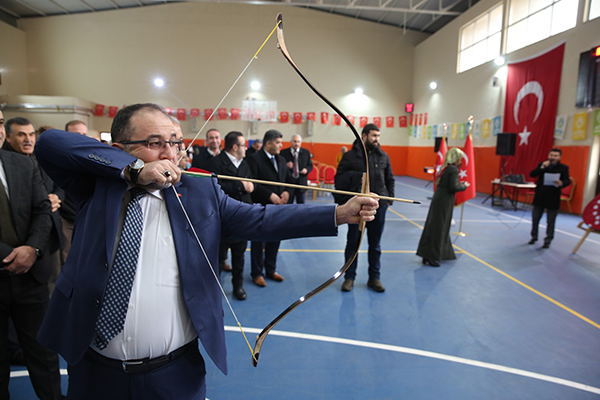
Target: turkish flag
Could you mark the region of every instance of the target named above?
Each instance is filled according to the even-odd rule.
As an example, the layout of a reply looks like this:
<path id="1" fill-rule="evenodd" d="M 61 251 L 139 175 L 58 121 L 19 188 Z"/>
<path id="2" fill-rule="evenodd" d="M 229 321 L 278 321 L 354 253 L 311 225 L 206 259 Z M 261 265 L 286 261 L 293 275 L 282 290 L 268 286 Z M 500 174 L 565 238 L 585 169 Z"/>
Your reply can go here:
<path id="1" fill-rule="evenodd" d="M 181 121 L 184 121 L 186 118 L 186 109 L 182 108 L 178 108 L 177 111 L 177 119 Z"/>
<path id="2" fill-rule="evenodd" d="M 427 125 L 428 113 L 424 113 L 424 125 Z"/>
<path id="3" fill-rule="evenodd" d="M 414 116 L 412 113 L 410 116 L 410 124 L 411 126 L 416 125 L 412 122 L 414 122 Z"/>
<path id="4" fill-rule="evenodd" d="M 400 116 L 399 119 L 399 127 L 402 128 L 406 128 L 407 126 L 407 117 L 405 116 Z M 412 114 L 411 116 L 411 121 L 412 119 Z M 412 126 L 412 123 L 411 124 Z"/>
<path id="5" fill-rule="evenodd" d="M 100 104 L 96 104 L 95 106 L 94 115 L 97 116 L 103 116 L 104 112 L 105 106 Z"/>
<path id="6" fill-rule="evenodd" d="M 293 124 L 301 124 L 302 122 L 302 113 L 298 112 L 294 112 L 293 115 Z"/>
<path id="7" fill-rule="evenodd" d="M 214 111 L 214 109 L 204 109 L 204 116 L 205 120 L 212 120 L 212 115 Z"/>
<path id="8" fill-rule="evenodd" d="M 469 185 L 465 191 L 457 192 L 455 195 L 455 207 L 475 197 L 476 191 L 474 156 L 471 135 L 468 135 L 463 150 L 465 154 L 459 169 L 459 180 L 462 182 L 468 182 Z"/>
<path id="9" fill-rule="evenodd" d="M 240 109 L 238 108 L 232 108 L 231 110 L 231 114 L 230 119 L 233 120 L 239 120 L 240 113 Z"/>
<path id="10" fill-rule="evenodd" d="M 219 108 L 217 111 L 218 119 L 221 120 L 226 120 L 227 118 L 227 109 L 225 108 Z"/>
<path id="11" fill-rule="evenodd" d="M 322 124 L 326 124 L 328 123 L 329 113 L 327 112 L 321 112 L 321 122 Z"/>
<path id="12" fill-rule="evenodd" d="M 310 120 L 314 122 L 316 121 L 316 114 L 313 112 L 308 112 L 307 115 L 307 121 Z"/>
<path id="13" fill-rule="evenodd" d="M 513 63 L 508 65 L 507 83 L 503 132 L 518 134 L 515 155 L 507 158 L 504 170 L 506 174 L 527 174 L 535 168 L 539 162 L 547 159 L 549 151 L 553 146 L 553 138 L 563 59 L 565 43 L 535 58 L 520 62 Z"/>
<path id="14" fill-rule="evenodd" d="M 386 128 L 393 128 L 394 126 L 394 118 L 393 116 L 389 116 L 387 117 L 386 118 Z"/>
<path id="15" fill-rule="evenodd" d="M 164 109 L 167 114 L 172 115 L 172 108 L 166 107 Z"/>
<path id="16" fill-rule="evenodd" d="M 354 125 L 355 125 L 355 116 L 351 115 L 348 115 L 347 117 L 351 124 Z"/>
<path id="17" fill-rule="evenodd" d="M 109 118 L 114 118 L 116 115 L 118 111 L 118 107 L 116 106 L 109 106 L 108 110 L 108 114 Z"/>
<path id="18" fill-rule="evenodd" d="M 359 126 L 360 128 L 364 128 L 367 125 L 368 121 L 368 117 L 364 116 L 361 116 L 359 119 Z"/>
<path id="19" fill-rule="evenodd" d="M 443 164 L 447 150 L 446 142 L 446 138 L 444 136 L 441 141 L 440 147 L 438 151 L 436 156 L 436 160 L 434 166 L 433 183 L 434 181 L 434 192 L 435 192 L 437 185 L 437 177 Z"/>
<path id="20" fill-rule="evenodd" d="M 192 108 L 194 109 L 190 109 L 190 118 L 199 117 L 200 113 L 200 110 L 197 108 Z"/>
<path id="21" fill-rule="evenodd" d="M 289 121 L 289 112 L 282 111 L 281 113 L 280 111 L 280 123 L 288 123 Z"/>
<path id="22" fill-rule="evenodd" d="M 341 116 L 337 114 L 333 114 L 333 125 L 338 126 L 342 125 L 341 124 Z"/>
<path id="23" fill-rule="evenodd" d="M 373 117 L 373 122 L 377 127 L 381 128 L 381 117 Z"/>

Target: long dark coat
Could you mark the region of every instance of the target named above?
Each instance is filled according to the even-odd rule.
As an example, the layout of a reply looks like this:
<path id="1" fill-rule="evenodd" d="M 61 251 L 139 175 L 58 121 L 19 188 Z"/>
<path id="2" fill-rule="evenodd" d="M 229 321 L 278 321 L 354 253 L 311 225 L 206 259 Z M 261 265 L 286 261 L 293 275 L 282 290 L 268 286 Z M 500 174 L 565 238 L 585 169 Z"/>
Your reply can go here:
<path id="1" fill-rule="evenodd" d="M 450 238 L 450 230 L 456 192 L 462 191 L 466 190 L 466 185 L 459 182 L 458 168 L 454 165 L 448 165 L 440 178 L 440 181 L 434 194 L 416 254 L 426 259 L 435 261 L 456 259 Z"/>
<path id="2" fill-rule="evenodd" d="M 558 164 L 552 164 L 546 168 L 541 168 L 542 163 L 539 163 L 537 167 L 530 172 L 530 176 L 538 178 L 534 196 L 533 205 L 538 207 L 555 210 L 560 208 L 560 201 L 561 189 L 571 184 L 571 181 L 569 175 L 569 167 L 566 165 L 559 162 Z M 548 186 L 544 186 L 544 177 L 545 173 L 560 173 L 560 179 L 563 183 L 562 187 Z"/>

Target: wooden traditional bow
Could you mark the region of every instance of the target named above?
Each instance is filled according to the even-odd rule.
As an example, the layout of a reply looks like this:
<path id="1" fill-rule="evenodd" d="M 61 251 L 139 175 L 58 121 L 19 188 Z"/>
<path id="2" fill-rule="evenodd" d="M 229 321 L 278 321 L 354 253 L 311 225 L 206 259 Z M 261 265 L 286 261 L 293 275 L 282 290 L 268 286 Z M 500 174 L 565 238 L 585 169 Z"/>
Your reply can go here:
<path id="1" fill-rule="evenodd" d="M 253 366 L 257 366 L 260 352 L 265 339 L 269 333 L 284 317 L 301 304 L 329 286 L 339 278 L 346 271 L 356 258 L 364 235 L 365 222 L 362 220 L 359 226 L 360 233 L 355 252 L 333 276 L 319 286 L 298 299 L 288 307 L 262 330 L 258 336 L 254 347 Z M 361 137 L 353 125 L 342 111 L 316 89 L 301 71 L 293 60 L 287 49 L 284 40 L 282 14 L 277 14 L 277 39 L 278 47 L 287 61 L 314 93 L 338 114 L 352 131 L 357 140 L 362 144 L 365 158 L 365 172 L 363 175 L 361 193 L 369 193 L 369 165 L 366 147 Z"/>

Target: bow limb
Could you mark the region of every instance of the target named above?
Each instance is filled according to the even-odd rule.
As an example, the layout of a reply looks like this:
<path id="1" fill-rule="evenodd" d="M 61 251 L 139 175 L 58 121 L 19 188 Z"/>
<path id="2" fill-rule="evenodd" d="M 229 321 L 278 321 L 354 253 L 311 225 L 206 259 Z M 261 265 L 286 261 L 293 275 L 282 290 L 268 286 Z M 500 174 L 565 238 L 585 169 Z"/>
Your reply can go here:
<path id="1" fill-rule="evenodd" d="M 259 355 L 263 344 L 268 334 L 275 326 L 279 322 L 288 314 L 297 307 L 335 282 L 350 266 L 356 258 L 364 235 L 365 222 L 361 221 L 359 225 L 360 234 L 355 252 L 333 276 L 313 290 L 298 299 L 287 308 L 265 327 L 257 337 L 254 349 L 253 366 L 257 366 Z M 361 137 L 353 125 L 342 111 L 316 89 L 301 71 L 293 60 L 287 49 L 284 40 L 282 14 L 277 14 L 277 36 L 278 46 L 284 57 L 292 67 L 315 94 L 334 110 L 346 123 L 353 133 L 356 139 L 362 143 L 365 159 L 364 172 L 362 183 L 361 193 L 369 193 L 369 169 L 368 154 L 364 143 Z"/>

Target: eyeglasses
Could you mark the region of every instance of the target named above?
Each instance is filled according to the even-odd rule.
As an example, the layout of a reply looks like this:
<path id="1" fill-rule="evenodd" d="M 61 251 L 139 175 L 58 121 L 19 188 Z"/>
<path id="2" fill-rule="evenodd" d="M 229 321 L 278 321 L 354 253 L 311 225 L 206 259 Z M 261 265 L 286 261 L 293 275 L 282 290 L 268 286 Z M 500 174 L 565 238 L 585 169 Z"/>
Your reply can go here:
<path id="1" fill-rule="evenodd" d="M 146 144 L 149 150 L 156 151 L 164 149 L 167 144 L 172 148 L 174 147 L 179 153 L 184 147 L 184 141 L 180 140 L 168 140 L 166 141 L 159 138 L 152 138 L 147 140 L 125 141 L 120 143 L 125 145 L 136 144 Z"/>

